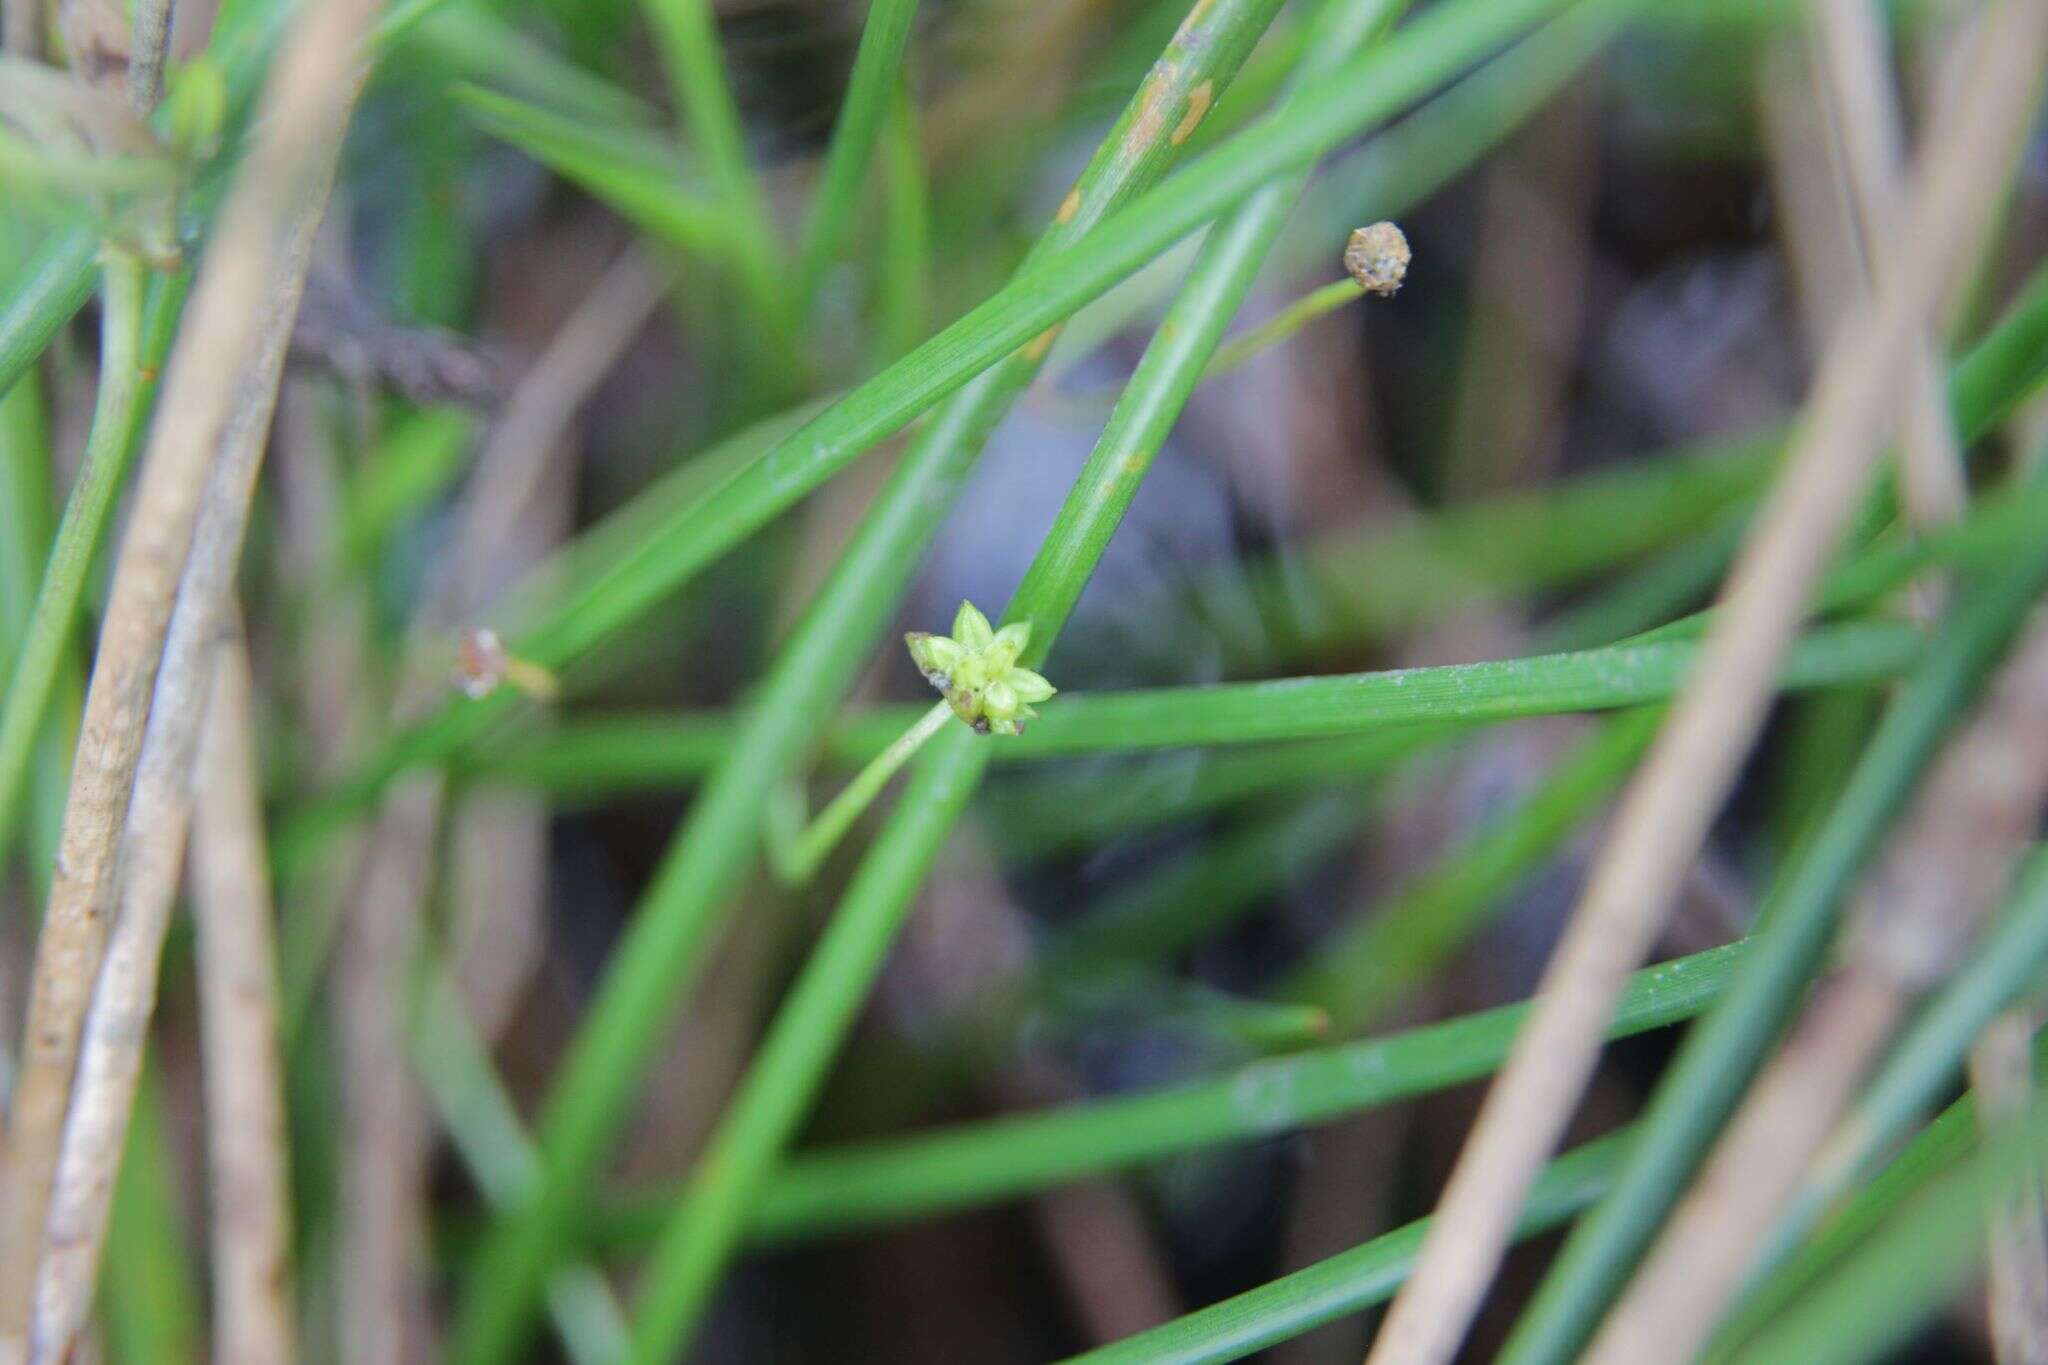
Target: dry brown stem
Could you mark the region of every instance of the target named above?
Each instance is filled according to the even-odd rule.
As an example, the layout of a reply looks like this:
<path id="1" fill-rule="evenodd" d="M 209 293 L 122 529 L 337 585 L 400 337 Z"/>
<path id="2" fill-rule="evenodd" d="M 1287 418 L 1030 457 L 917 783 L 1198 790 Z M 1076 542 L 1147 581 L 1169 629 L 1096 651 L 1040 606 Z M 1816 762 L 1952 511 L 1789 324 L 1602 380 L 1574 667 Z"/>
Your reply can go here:
<path id="1" fill-rule="evenodd" d="M 135 777 L 153 685 L 209 468 L 234 409 L 237 385 L 255 351 L 291 228 L 318 199 L 335 161 L 375 0 L 333 0 L 302 11 L 270 75 L 252 148 L 226 197 L 173 353 L 107 604 L 74 767 L 53 887 L 38 946 L 21 1073 L 8 1134 L 4 1220 L 0 1229 L 0 1363 L 24 1358 L 37 1263 L 84 1016 L 105 947 L 119 832 Z"/>
<path id="2" fill-rule="evenodd" d="M 212 702 L 199 757 L 192 862 L 208 1149 L 215 1354 L 224 1362 L 291 1362 L 295 1359 L 289 1261 L 291 1231 L 274 918 L 258 789 L 252 690 L 245 650 L 236 642 L 222 648 L 214 673 Z"/>
<path id="3" fill-rule="evenodd" d="M 1870 0 L 1820 0 L 1809 10 L 1816 32 L 1830 150 L 1849 192 L 1856 229 L 1856 243 L 1866 276 L 1873 280 L 1889 271 L 1911 268 L 1912 261 L 1898 257 L 1893 249 L 1899 225 L 1903 134 L 1881 17 Z M 1931 320 L 1910 363 L 1901 422 L 1901 487 L 1907 512 L 1917 527 L 1931 527 L 1957 518 L 1967 503 L 1967 484 Z"/>
<path id="4" fill-rule="evenodd" d="M 1988 1316 L 1998 1365 L 2043 1365 L 2048 1362 L 2048 1226 L 2044 1226 L 2042 1185 L 2037 1172 L 2030 1169 L 1987 1207 Z M 2024 1117 L 2034 1101 L 2032 1045 L 2034 1022 L 2028 1009 L 2016 1008 L 2004 1012 L 1988 1026 L 1970 1052 L 1969 1073 L 1979 1124 L 1989 1133 Z"/>
<path id="5" fill-rule="evenodd" d="M 117 912 L 86 1023 L 47 1225 L 34 1337 L 38 1355 L 59 1359 L 85 1325 L 156 996 L 160 961 L 181 875 L 192 804 L 191 776 L 222 638 L 231 631 L 228 606 L 298 298 L 327 193 L 324 183 L 297 215 L 264 307 L 263 331 L 241 380 L 208 479 L 156 680 L 121 846 L 117 874 Z"/>

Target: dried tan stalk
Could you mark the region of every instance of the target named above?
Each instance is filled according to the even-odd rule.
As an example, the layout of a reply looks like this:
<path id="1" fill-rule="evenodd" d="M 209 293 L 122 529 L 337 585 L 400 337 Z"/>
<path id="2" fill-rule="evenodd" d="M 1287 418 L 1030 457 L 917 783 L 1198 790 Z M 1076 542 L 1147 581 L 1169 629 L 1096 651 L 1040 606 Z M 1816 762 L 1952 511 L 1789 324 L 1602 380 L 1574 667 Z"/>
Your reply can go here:
<path id="1" fill-rule="evenodd" d="M 1976 715 L 1945 747 L 1895 840 L 1849 910 L 1843 964 L 1821 987 L 1779 1054 L 1746 1100 L 1587 1355 L 1592 1365 L 1619 1365 L 1651 1358 L 1689 1359 L 1704 1344 L 1725 1304 L 1740 1286 L 1784 1204 L 1798 1188 L 1866 1074 L 1921 994 L 1948 974 L 2010 884 L 2011 873 L 2028 848 L 2048 787 L 2048 728 L 2039 724 L 2041 701 L 2048 696 L 2048 619 L 2031 627 Z"/>
<path id="2" fill-rule="evenodd" d="M 192 857 L 210 1188 L 214 1351 L 216 1358 L 231 1365 L 260 1362 L 288 1365 L 296 1358 L 291 1307 L 289 1194 L 274 919 L 257 779 L 252 687 L 245 650 L 236 641 L 221 648 L 197 771 Z"/>
<path id="3" fill-rule="evenodd" d="M 60 1358 L 85 1325 L 156 995 L 160 959 L 180 880 L 192 802 L 191 775 L 221 639 L 231 628 L 228 605 L 301 287 L 327 194 L 323 183 L 298 212 L 264 307 L 263 332 L 236 389 L 235 403 L 209 477 L 158 672 L 119 855 L 115 921 L 87 1019 L 47 1224 L 34 1336 L 37 1357 Z"/>
<path id="4" fill-rule="evenodd" d="M 1939 110 L 1915 186 L 1900 249 L 1915 268 L 1886 273 L 1831 346 L 1785 468 L 1730 576 L 1700 659 L 1643 768 L 1632 782 L 1506 1066 L 1496 1080 L 1439 1205 L 1412 1278 L 1397 1297 L 1370 1358 L 1377 1365 L 1437 1365 L 1456 1352 L 1499 1262 L 1520 1205 L 1538 1169 L 1553 1151 L 1597 1061 L 1603 1031 L 1627 974 L 1641 962 L 1761 726 L 1779 662 L 1805 616 L 1812 589 L 1876 463 L 1913 350 L 1982 234 L 2032 99 L 2048 2 L 2009 0 L 1989 16 L 1970 80 L 1954 106 Z"/>
<path id="5" fill-rule="evenodd" d="M 643 253 L 632 248 L 612 264 L 525 372 L 478 461 L 479 481 L 462 533 L 454 592 L 458 613 L 467 614 L 534 565 L 566 532 L 573 499 L 568 484 L 573 464 L 561 451 L 573 418 L 658 308 L 665 292 L 665 279 Z M 507 792 L 469 798 L 453 814 L 454 965 L 462 993 L 485 1040 L 496 1039 L 540 955 L 547 879 L 547 805 L 531 795 Z"/>
<path id="6" fill-rule="evenodd" d="M 344 1347 L 348 1359 L 365 1363 L 420 1358 L 428 1335 L 425 1197 L 431 1139 L 427 1105 L 409 1063 L 405 1030 L 419 927 L 433 878 L 433 829 L 443 816 L 441 782 L 423 778 L 388 801 L 365 854 L 339 962 L 337 1001 L 344 1082 L 350 1099 L 351 1134 L 345 1155 Z M 446 690 L 445 631 L 500 584 L 516 575 L 560 529 L 566 491 L 548 486 L 565 475 L 564 437 L 571 421 L 659 305 L 665 281 L 641 252 L 629 251 L 607 270 L 521 379 L 477 461 L 446 577 L 411 629 L 414 647 L 398 705 L 403 714 Z M 513 979 L 485 988 L 501 1017 L 505 998 L 524 976 L 523 967 L 497 951 L 522 937 L 535 945 L 544 879 L 544 820 L 529 809 L 509 831 L 524 841 L 530 872 L 519 892 L 527 907 L 525 921 L 499 927 L 502 915 L 519 910 L 519 901 L 488 903 L 489 921 L 473 917 L 463 926 L 472 950 L 461 974 L 472 986 L 482 974 L 476 958 L 498 955 L 491 969 L 515 968 Z"/>
<path id="7" fill-rule="evenodd" d="M 1871 278 L 1913 265 L 1891 250 L 1899 224 L 1903 135 L 1882 22 L 1872 0 L 1818 0 L 1809 11 L 1816 35 L 1830 148 L 1850 193 L 1864 272 Z M 1914 525 L 1925 528 L 1956 519 L 1967 504 L 1967 486 L 1943 372 L 1929 325 L 1910 364 L 1901 428 L 1901 487 L 1905 505 Z"/>
<path id="8" fill-rule="evenodd" d="M 443 784 L 438 774 L 421 774 L 401 781 L 386 801 L 370 841 L 336 965 L 337 1044 L 342 1064 L 345 1124 L 341 1185 L 343 1210 L 340 1331 L 344 1361 L 357 1365 L 423 1361 L 431 1358 L 425 1193 L 432 1142 L 426 1107 L 406 1057 L 409 969 L 414 960 L 419 918 L 432 879 L 434 844 Z"/>
<path id="9" fill-rule="evenodd" d="M 1776 226 L 1790 267 L 1802 332 L 1810 356 L 1822 356 L 1850 301 L 1868 288 L 1859 251 L 1843 248 L 1858 241 L 1854 212 L 1833 156 L 1810 44 L 1802 35 L 1789 35 L 1773 43 L 1757 66 L 1755 84 Z"/>
<path id="10" fill-rule="evenodd" d="M 172 29 L 174 0 L 132 0 L 130 30 L 124 88 L 128 103 L 137 113 L 146 117 L 153 111 L 162 94 L 164 68 Z"/>
<path id="11" fill-rule="evenodd" d="M 42 41 L 42 0 L 5 0 L 4 10 L 0 10 L 0 49 L 8 55 L 33 59 L 41 57 Z"/>
<path id="12" fill-rule="evenodd" d="M 25 1356 L 35 1271 L 84 1016 L 105 946 L 119 831 L 135 776 L 153 684 L 208 469 L 234 408 L 236 384 L 255 350 L 290 229 L 332 170 L 375 0 L 330 0 L 301 12 L 270 76 L 252 146 L 226 197 L 174 350 L 114 576 L 86 704 L 53 887 L 38 944 L 22 1067 L 8 1133 L 4 1221 L 0 1227 L 0 1363 Z"/>
<path id="13" fill-rule="evenodd" d="M 2044 1224 L 2042 1181 L 2031 1168 L 1987 1207 L 1988 1312 L 1996 1360 L 2002 1365 L 2048 1365 L 2048 1224 Z M 2034 1022 L 2028 1009 L 2016 1008 L 2004 1012 L 1987 1027 L 1971 1050 L 1968 1069 L 1979 1123 L 1988 1133 L 2024 1118 L 2034 1101 L 2032 1045 Z"/>

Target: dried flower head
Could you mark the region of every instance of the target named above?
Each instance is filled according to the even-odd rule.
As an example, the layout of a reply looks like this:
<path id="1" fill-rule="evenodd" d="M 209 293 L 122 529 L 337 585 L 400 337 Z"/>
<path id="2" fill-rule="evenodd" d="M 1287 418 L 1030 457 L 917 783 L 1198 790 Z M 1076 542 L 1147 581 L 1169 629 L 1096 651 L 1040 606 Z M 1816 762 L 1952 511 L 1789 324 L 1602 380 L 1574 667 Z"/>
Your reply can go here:
<path id="1" fill-rule="evenodd" d="M 956 715 L 979 733 L 1014 735 L 1021 730 L 1020 722 L 1037 716 L 1031 704 L 1049 699 L 1056 690 L 1042 675 L 1016 664 L 1031 635 L 1029 623 L 1014 623 L 996 631 L 981 611 L 963 600 L 953 623 L 951 636 L 911 631 L 904 637 L 912 659 L 935 689 L 941 692 Z"/>
<path id="2" fill-rule="evenodd" d="M 559 682 L 547 668 L 510 653 L 495 630 L 480 626 L 465 632 L 458 642 L 454 681 L 469 698 L 482 699 L 506 682 L 535 700 L 553 700 L 560 694 Z"/>
<path id="3" fill-rule="evenodd" d="M 1366 291 L 1383 296 L 1390 296 L 1400 289 L 1411 260 L 1411 249 L 1401 228 L 1389 220 L 1353 230 L 1342 257 L 1345 269 Z"/>

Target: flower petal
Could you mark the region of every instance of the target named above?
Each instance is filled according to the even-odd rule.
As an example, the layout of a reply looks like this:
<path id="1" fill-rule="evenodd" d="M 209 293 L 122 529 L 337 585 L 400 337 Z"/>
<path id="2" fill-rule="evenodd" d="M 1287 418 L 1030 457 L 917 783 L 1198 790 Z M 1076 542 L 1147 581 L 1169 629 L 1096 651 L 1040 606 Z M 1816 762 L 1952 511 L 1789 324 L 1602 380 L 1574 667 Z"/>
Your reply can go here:
<path id="1" fill-rule="evenodd" d="M 987 617 L 970 602 L 963 600 L 956 614 L 951 631 L 952 636 L 967 650 L 978 651 L 988 646 L 993 638 L 993 632 Z"/>
<path id="2" fill-rule="evenodd" d="M 1007 672 L 1004 679 L 1023 703 L 1033 703 L 1048 700 L 1058 690 L 1041 674 L 1028 669 L 1014 667 Z"/>
<path id="3" fill-rule="evenodd" d="M 1001 628 L 994 636 L 994 645 L 1008 652 L 1008 658 L 1012 661 L 1021 654 L 1030 641 L 1031 628 L 1028 622 L 1015 622 Z"/>
<path id="4" fill-rule="evenodd" d="M 906 633 L 906 645 L 915 665 L 934 686 L 944 688 L 965 653 L 957 642 L 947 637 L 920 632 Z"/>
<path id="5" fill-rule="evenodd" d="M 993 719 L 1007 719 L 1013 717 L 1021 703 L 1016 692 L 1007 681 L 999 679 L 990 683 L 983 693 L 983 708 L 985 713 Z"/>

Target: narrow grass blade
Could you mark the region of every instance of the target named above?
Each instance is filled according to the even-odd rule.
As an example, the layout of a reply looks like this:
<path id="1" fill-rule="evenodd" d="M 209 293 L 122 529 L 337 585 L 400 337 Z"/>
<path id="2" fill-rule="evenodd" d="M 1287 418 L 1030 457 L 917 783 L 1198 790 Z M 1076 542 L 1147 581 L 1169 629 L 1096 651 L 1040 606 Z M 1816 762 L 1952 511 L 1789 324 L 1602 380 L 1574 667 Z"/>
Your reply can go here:
<path id="1" fill-rule="evenodd" d="M 1338 1319 L 1386 1302 L 1406 1279 L 1429 1225 L 1425 1219 L 1402 1226 L 1338 1255 L 1149 1330 L 1071 1358 L 1071 1365 L 1213 1365 L 1234 1361 Z M 1627 1150 L 1630 1134 L 1625 1130 L 1582 1145 L 1554 1161 L 1533 1186 L 1516 1229 L 1517 1237 L 1531 1237 L 1565 1222 L 1607 1192 Z"/>
<path id="2" fill-rule="evenodd" d="M 725 213 L 732 219 L 735 260 L 746 301 L 767 340 L 787 357 L 795 328 L 794 299 L 779 258 L 781 237 L 770 211 L 765 191 L 750 163 L 739 113 L 733 98 L 709 0 L 641 0 L 673 89 L 686 118 L 689 134 Z"/>
<path id="3" fill-rule="evenodd" d="M 1661 712 L 1649 710 L 1615 718 L 1566 757 L 1534 792 L 1453 847 L 1365 921 L 1325 942 L 1281 992 L 1288 998 L 1318 1003 L 1330 1011 L 1334 1026 L 1347 1033 L 1363 1028 L 1389 1011 L 1471 937 L 1486 912 L 1550 858 L 1625 777 L 1653 737 Z"/>
<path id="4" fill-rule="evenodd" d="M 692 183 L 684 157 L 652 130 L 628 126 L 588 124 L 536 104 L 473 85 L 457 85 L 453 93 L 479 127 L 587 190 L 649 235 L 702 261 L 725 262 L 736 249 L 735 235 L 717 203 Z"/>
<path id="5" fill-rule="evenodd" d="M 1262 1060 L 1215 1077 L 1157 1091 L 798 1154 L 769 1183 L 749 1226 L 755 1238 L 778 1242 L 907 1221 L 1008 1200 L 1084 1177 L 1128 1169 L 1221 1144 L 1257 1140 L 1484 1077 L 1500 1064 L 1529 1005 L 1521 1003 L 1376 1038 Z M 1749 947 L 1739 943 L 1643 969 L 1635 975 L 1608 1036 L 1630 1036 L 1696 1016 L 1726 991 Z M 606 1221 L 604 1237 L 636 1240 L 653 1228 L 666 1199 Z"/>
<path id="6" fill-rule="evenodd" d="M 86 576 L 106 530 L 146 410 L 143 299 L 146 273 L 140 260 L 125 253 L 110 253 L 104 263 L 105 320 L 102 330 L 101 376 L 85 454 L 36 595 L 36 602 L 0 707 L 0 848 L 8 847 L 27 775 L 52 694 L 77 625 Z"/>
<path id="7" fill-rule="evenodd" d="M 873 0 L 862 32 L 846 94 L 829 147 L 797 261 L 796 296 L 799 315 L 808 315 L 825 270 L 837 257 L 857 205 L 871 153 L 901 89 L 905 53 L 919 0 Z"/>

